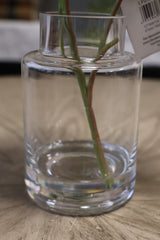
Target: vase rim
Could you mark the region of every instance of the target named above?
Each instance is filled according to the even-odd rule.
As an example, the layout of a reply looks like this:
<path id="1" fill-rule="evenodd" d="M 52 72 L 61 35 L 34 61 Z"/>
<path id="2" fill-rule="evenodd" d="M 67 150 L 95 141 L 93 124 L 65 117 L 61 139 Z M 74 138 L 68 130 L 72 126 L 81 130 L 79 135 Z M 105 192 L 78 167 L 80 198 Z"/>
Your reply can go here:
<path id="1" fill-rule="evenodd" d="M 127 17 L 120 15 L 113 16 L 110 14 L 103 13 L 89 12 L 82 12 L 72 11 L 70 15 L 64 14 L 60 14 L 56 11 L 51 11 L 47 12 L 41 12 L 40 15 L 41 16 L 59 17 L 63 17 L 78 18 L 85 18 L 102 19 L 124 19 Z"/>

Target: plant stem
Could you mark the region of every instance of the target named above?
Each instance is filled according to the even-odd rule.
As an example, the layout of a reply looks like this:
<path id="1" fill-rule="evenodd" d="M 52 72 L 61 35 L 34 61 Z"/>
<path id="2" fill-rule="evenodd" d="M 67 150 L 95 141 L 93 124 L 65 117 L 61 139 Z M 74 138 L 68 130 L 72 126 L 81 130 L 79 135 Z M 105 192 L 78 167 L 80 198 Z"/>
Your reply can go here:
<path id="1" fill-rule="evenodd" d="M 94 149 L 98 160 L 99 166 L 101 172 L 103 177 L 105 178 L 109 175 L 109 171 L 107 167 L 102 147 L 98 131 L 95 117 L 94 112 L 92 106 L 92 92 L 94 80 L 96 75 L 97 71 L 93 72 L 93 74 L 91 74 L 91 82 L 90 87 L 88 92 L 87 92 L 85 76 L 81 69 L 77 68 L 74 69 L 74 70 L 76 74 L 80 88 L 85 108 L 90 128 L 93 141 Z M 71 19 L 72 18 L 68 17 L 67 20 L 66 28 L 69 36 L 71 49 L 72 57 L 77 60 L 80 61 L 80 60 L 77 47 L 76 40 L 73 29 Z M 70 15 L 69 2 L 69 0 L 65 0 L 65 7 L 67 15 Z"/>
<path id="2" fill-rule="evenodd" d="M 92 130 L 92 136 L 93 140 L 96 139 L 96 141 L 94 141 L 94 148 L 97 156 L 99 160 L 99 167 L 103 176 L 104 177 L 106 178 L 109 174 L 109 170 L 106 164 L 106 160 L 105 159 L 104 154 L 101 143 L 100 138 L 98 131 L 98 130 L 94 113 L 92 106 L 93 90 L 93 88 L 95 80 L 96 74 L 98 70 L 94 70 L 91 74 L 90 76 L 88 88 L 88 92 L 89 108 L 90 113 L 92 122 L 90 127 L 91 129 L 93 128 L 95 130 Z"/>
<path id="3" fill-rule="evenodd" d="M 103 151 L 99 135 L 95 117 L 94 112 L 92 106 L 92 91 L 97 70 L 93 71 L 91 75 L 92 75 L 90 85 L 88 92 L 86 87 L 84 87 L 85 83 L 86 83 L 84 73 L 78 68 L 74 68 L 74 71 L 77 77 L 81 92 L 83 101 L 85 108 L 86 113 L 89 125 L 91 132 L 95 154 L 96 154 L 99 166 L 99 168 L 103 177 L 104 178 L 109 177 L 109 170 L 106 164 L 106 162 Z"/>
<path id="4" fill-rule="evenodd" d="M 106 27 L 106 30 L 104 35 L 99 46 L 98 55 L 97 53 L 97 58 L 101 57 L 99 56 L 103 57 L 107 50 L 108 50 L 107 48 L 105 52 L 104 53 L 104 49 L 106 45 L 106 40 L 110 31 L 113 21 L 113 18 L 111 18 L 108 23 Z M 111 12 L 111 16 L 115 16 L 119 9 L 122 2 L 122 0 L 118 0 L 118 2 L 117 3 L 113 9 L 112 14 Z"/>
<path id="5" fill-rule="evenodd" d="M 95 62 L 99 60 L 104 56 L 107 51 L 108 50 L 112 47 L 117 44 L 119 40 L 118 39 L 117 37 L 116 39 L 115 39 L 106 45 L 101 49 L 101 51 L 100 55 L 97 56 L 94 61 Z"/>
<path id="6" fill-rule="evenodd" d="M 109 177 L 109 170 L 107 166 L 99 134 L 93 109 L 92 104 L 93 87 L 94 85 L 96 74 L 98 70 L 95 70 L 91 72 L 88 85 L 86 83 L 85 75 L 81 69 L 77 67 L 74 67 L 73 70 L 77 78 L 81 93 L 89 125 L 92 138 L 93 142 L 94 149 L 98 162 L 100 171 L 104 179 Z M 76 42 L 76 38 L 74 34 L 72 23 L 72 18 L 71 20 L 70 13 L 69 0 L 59 0 L 59 13 L 62 14 L 63 4 L 64 2 L 64 6 L 65 12 L 68 16 L 64 22 L 65 26 L 69 39 L 70 46 L 72 58 L 78 62 L 79 63 L 80 63 L 80 59 Z M 108 49 L 117 44 L 118 40 L 117 38 L 115 39 L 111 42 L 106 45 L 106 39 L 108 35 L 110 28 L 112 24 L 112 20 L 110 20 L 106 30 L 105 35 L 100 45 L 97 57 L 95 60 L 96 61 L 102 58 Z M 64 56 L 63 36 L 62 29 L 62 25 L 60 25 L 60 34 L 61 40 L 60 44 L 63 56 Z M 118 10 L 122 0 L 119 0 L 113 12 L 115 15 Z M 113 183 L 114 182 L 110 179 L 106 181 L 106 185 L 109 189 Z"/>
<path id="7" fill-rule="evenodd" d="M 66 19 L 66 25 L 65 25 L 66 27 L 70 42 L 71 53 L 73 58 L 74 59 L 80 61 L 80 60 L 77 47 L 76 40 L 74 33 L 72 24 L 72 20 L 70 16 L 71 15 L 70 10 L 69 4 L 69 0 L 64 0 L 64 5 L 66 13 L 69 16 Z"/>
<path id="8" fill-rule="evenodd" d="M 64 49 L 63 36 L 63 17 L 61 17 L 60 19 L 60 23 L 59 30 L 60 28 L 59 32 L 60 36 L 59 38 L 60 44 L 61 52 L 64 58 L 65 57 L 66 58 Z M 63 0 L 59 0 L 59 14 L 62 15 L 63 13 Z"/>
<path id="9" fill-rule="evenodd" d="M 90 88 L 89 86 L 89 91 L 87 91 L 86 81 L 85 76 L 81 69 L 77 68 L 74 69 L 74 70 L 77 77 L 81 92 L 83 101 L 85 108 L 88 121 L 93 141 L 94 148 L 97 158 L 102 176 L 105 178 L 109 176 L 109 170 L 107 167 L 101 143 L 98 131 L 95 117 L 94 112 L 92 106 L 92 92 L 94 80 L 96 75 L 97 71 L 91 73 L 91 78 L 90 76 L 91 81 Z M 76 40 L 73 29 L 72 24 L 71 18 L 69 16 L 67 19 L 66 28 L 68 32 L 69 38 L 70 40 L 71 52 L 73 59 L 80 61 L 80 60 L 77 47 Z M 69 2 L 69 0 L 65 0 L 65 7 L 67 15 L 70 15 Z"/>

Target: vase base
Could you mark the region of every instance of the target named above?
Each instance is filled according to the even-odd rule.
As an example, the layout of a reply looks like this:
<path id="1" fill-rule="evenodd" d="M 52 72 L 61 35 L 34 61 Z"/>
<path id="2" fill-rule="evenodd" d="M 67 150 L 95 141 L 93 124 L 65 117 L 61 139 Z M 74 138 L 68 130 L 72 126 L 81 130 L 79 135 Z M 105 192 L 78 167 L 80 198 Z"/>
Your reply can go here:
<path id="1" fill-rule="evenodd" d="M 27 187 L 27 191 L 29 195 L 39 206 L 43 208 L 59 214 L 77 216 L 97 215 L 114 210 L 123 205 L 130 199 L 134 191 L 135 181 L 136 165 L 135 160 L 130 158 L 126 150 L 121 147 L 109 144 L 104 144 L 103 146 L 104 154 L 109 171 L 110 179 L 105 179 L 103 178 L 99 169 L 98 163 L 94 153 L 92 142 L 68 142 L 62 143 L 45 146 L 40 150 L 34 158 L 29 155 L 26 168 L 26 175 L 25 182 Z"/>
<path id="2" fill-rule="evenodd" d="M 40 207 L 44 209 L 60 215 L 77 216 L 91 216 L 98 215 L 110 212 L 115 210 L 121 207 L 127 203 L 131 198 L 134 192 L 133 186 L 136 183 L 132 183 L 132 187 L 126 186 L 126 187 L 125 191 L 123 185 L 123 190 L 119 194 L 115 194 L 112 192 L 108 195 L 115 195 L 113 199 L 107 200 L 105 198 L 105 193 L 103 196 L 104 201 L 95 201 L 93 204 L 90 199 L 93 196 L 89 196 L 88 201 L 81 201 L 79 200 L 75 201 L 75 199 L 70 199 L 59 201 L 60 200 L 53 197 L 49 199 L 43 196 L 38 195 L 34 193 L 29 189 L 27 191 L 31 199 L 33 199 L 36 204 Z M 107 195 L 106 198 L 108 197 Z"/>

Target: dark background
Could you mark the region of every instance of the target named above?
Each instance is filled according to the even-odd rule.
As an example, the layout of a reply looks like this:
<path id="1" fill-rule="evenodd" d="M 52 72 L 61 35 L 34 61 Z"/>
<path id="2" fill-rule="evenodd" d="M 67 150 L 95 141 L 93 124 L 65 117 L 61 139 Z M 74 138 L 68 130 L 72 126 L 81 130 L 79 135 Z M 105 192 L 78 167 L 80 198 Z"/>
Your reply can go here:
<path id="1" fill-rule="evenodd" d="M 33 21 L 37 20 L 38 21 L 39 16 L 39 12 L 44 11 L 57 11 L 58 7 L 58 0 L 0 0 L 0 21 L 8 20 L 11 21 Z M 76 11 L 97 12 L 102 12 L 106 13 L 111 11 L 112 7 L 116 0 L 79 0 L 70 0 L 70 4 L 71 8 L 72 11 Z M 1 55 L 0 58 L 0 73 L 1 75 L 5 75 L 20 74 L 21 72 L 20 64 L 20 60 L 11 61 L 10 59 L 5 60 L 1 59 Z M 150 64 L 152 65 L 146 64 L 148 65 L 144 65 L 144 69 L 143 73 L 144 77 L 152 77 L 159 78 L 160 76 L 160 67 L 157 65 Z"/>

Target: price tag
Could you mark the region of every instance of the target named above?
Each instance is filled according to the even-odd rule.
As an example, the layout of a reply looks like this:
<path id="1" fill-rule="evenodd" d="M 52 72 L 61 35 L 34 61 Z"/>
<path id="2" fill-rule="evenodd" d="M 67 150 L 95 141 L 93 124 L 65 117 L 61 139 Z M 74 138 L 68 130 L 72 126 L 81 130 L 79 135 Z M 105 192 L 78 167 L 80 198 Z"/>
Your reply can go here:
<path id="1" fill-rule="evenodd" d="M 128 32 L 134 48 L 137 58 L 142 59 L 156 52 L 160 51 L 160 0 L 123 0 L 121 5 L 122 9 L 123 15 L 126 16 L 126 20 Z"/>

